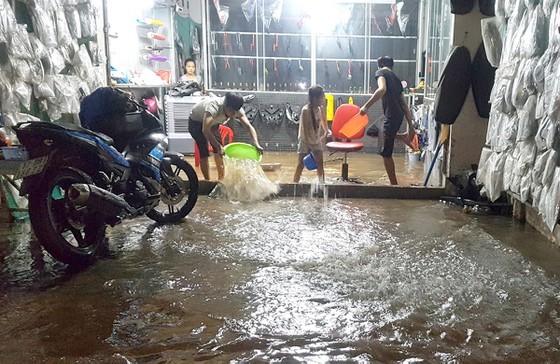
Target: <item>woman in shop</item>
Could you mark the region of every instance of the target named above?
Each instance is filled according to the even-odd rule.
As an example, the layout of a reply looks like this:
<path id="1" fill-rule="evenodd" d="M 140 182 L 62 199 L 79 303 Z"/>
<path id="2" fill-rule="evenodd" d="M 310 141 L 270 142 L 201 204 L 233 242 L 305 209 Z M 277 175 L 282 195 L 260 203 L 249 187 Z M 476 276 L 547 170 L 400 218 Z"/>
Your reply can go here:
<path id="1" fill-rule="evenodd" d="M 184 67 L 185 73 L 179 79 L 179 84 L 174 88 L 181 92 L 180 96 L 199 96 L 204 94 L 203 86 L 201 77 L 197 73 L 197 69 L 195 59 L 189 58 L 184 61 Z"/>
<path id="2" fill-rule="evenodd" d="M 254 142 L 256 148 L 261 154 L 264 150 L 259 143 L 257 133 L 249 121 L 242 107 L 244 100 L 240 94 L 227 92 L 224 97 L 218 97 L 212 96 L 204 98 L 195 105 L 190 113 L 188 128 L 191 135 L 197 144 L 200 155 L 200 167 L 203 175 L 206 180 L 210 180 L 209 167 L 209 151 L 208 142 L 212 146 L 216 165 L 218 173 L 218 180 L 222 180 L 224 176 L 224 171 L 223 158 L 224 150 L 219 129 L 219 125 L 231 118 L 237 119 L 248 132 Z"/>
<path id="3" fill-rule="evenodd" d="M 195 60 L 191 58 L 187 58 L 184 62 L 184 67 L 185 73 L 180 77 L 179 81 L 188 83 L 191 82 L 195 82 L 199 83 L 200 86 L 201 84 L 201 78 L 197 73 L 197 69 Z"/>
<path id="4" fill-rule="evenodd" d="M 324 183 L 323 148 L 323 144 L 330 132 L 327 124 L 325 106 L 324 108 L 325 96 L 322 86 L 317 85 L 309 87 L 308 94 L 308 103 L 301 109 L 301 118 L 299 126 L 297 154 L 298 152 L 298 159 L 293 180 L 295 184 L 299 182 L 304 166 L 303 158 L 309 153 L 311 153 L 317 165 L 317 176 L 320 183 Z"/>

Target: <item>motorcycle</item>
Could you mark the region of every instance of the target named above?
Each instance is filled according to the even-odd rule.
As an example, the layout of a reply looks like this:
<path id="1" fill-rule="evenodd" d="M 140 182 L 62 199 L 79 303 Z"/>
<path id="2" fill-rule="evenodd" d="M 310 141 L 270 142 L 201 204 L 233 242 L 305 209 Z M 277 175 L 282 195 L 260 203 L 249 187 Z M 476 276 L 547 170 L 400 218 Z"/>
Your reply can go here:
<path id="1" fill-rule="evenodd" d="M 70 265 L 90 264 L 98 257 L 105 242 L 106 226 L 115 226 L 124 220 L 144 215 L 159 223 L 177 223 L 190 213 L 196 203 L 198 195 L 198 179 L 195 170 L 180 154 L 167 151 L 167 139 L 160 121 L 129 95 L 119 90 L 107 87 L 96 90 L 82 101 L 80 115 L 81 126 L 56 124 L 51 122 L 37 121 L 20 122 L 14 128 L 18 139 L 28 152 L 29 158 L 19 177 L 23 177 L 19 194 L 28 196 L 30 221 L 36 237 L 45 250 L 56 259 Z M 100 94 L 110 95 L 109 104 L 99 108 Z M 89 96 L 97 97 L 95 102 L 85 102 Z"/>

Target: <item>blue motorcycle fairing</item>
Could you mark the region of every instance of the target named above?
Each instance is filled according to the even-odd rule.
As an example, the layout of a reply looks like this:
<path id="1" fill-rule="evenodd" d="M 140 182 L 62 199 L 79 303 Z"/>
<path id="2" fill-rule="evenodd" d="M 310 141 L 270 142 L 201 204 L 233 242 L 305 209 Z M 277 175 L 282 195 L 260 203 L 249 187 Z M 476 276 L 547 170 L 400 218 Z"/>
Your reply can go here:
<path id="1" fill-rule="evenodd" d="M 153 148 L 145 159 L 140 162 L 142 166 L 146 168 L 153 176 L 159 183 L 161 180 L 160 166 L 164 156 L 165 152 L 162 145 L 158 144 L 157 146 Z"/>
<path id="2" fill-rule="evenodd" d="M 75 137 L 83 140 L 92 142 L 109 156 L 116 162 L 121 165 L 125 167 L 130 167 L 129 162 L 124 158 L 122 154 L 113 147 L 108 144 L 102 139 L 95 136 L 78 132 L 72 131 L 68 131 L 67 133 Z"/>

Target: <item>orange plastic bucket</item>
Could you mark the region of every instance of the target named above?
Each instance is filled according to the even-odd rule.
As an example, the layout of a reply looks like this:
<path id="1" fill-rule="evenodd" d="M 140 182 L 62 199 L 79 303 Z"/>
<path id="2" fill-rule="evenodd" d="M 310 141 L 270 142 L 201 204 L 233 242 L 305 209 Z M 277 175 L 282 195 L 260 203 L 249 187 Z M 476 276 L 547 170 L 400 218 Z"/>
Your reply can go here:
<path id="1" fill-rule="evenodd" d="M 367 114 L 362 115 L 358 113 L 349 119 L 340 129 L 340 134 L 346 138 L 351 139 L 357 134 L 365 128 L 369 122 Z"/>

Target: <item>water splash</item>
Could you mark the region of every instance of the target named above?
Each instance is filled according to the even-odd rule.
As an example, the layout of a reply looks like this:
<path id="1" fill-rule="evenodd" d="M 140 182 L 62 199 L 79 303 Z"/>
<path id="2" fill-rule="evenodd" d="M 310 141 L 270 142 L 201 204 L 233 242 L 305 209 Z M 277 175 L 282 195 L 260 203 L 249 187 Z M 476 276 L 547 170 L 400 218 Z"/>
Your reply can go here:
<path id="1" fill-rule="evenodd" d="M 209 196 L 214 197 L 220 197 L 234 201 L 249 202 L 261 201 L 279 192 L 280 188 L 278 184 L 270 181 L 266 176 L 258 161 L 247 159 L 242 159 L 230 158 L 224 155 L 224 170 L 225 168 L 224 179 L 216 187 Z"/>

